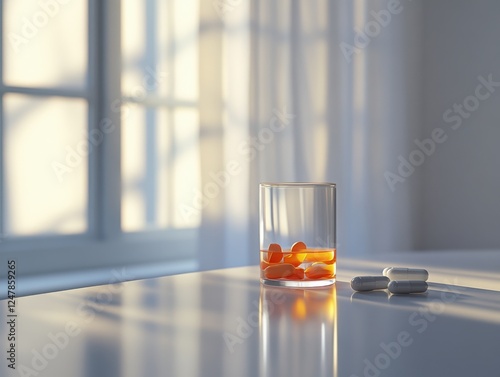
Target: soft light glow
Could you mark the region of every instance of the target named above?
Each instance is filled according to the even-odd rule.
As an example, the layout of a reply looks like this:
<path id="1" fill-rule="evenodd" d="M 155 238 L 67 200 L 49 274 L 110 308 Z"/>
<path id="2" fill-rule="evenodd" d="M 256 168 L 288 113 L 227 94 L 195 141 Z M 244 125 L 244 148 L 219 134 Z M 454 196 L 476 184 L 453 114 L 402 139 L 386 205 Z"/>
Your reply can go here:
<path id="1" fill-rule="evenodd" d="M 47 98 L 10 94 L 4 98 L 5 114 L 5 138 L 4 142 L 5 152 L 5 196 L 6 234 L 11 235 L 28 235 L 48 233 L 76 233 L 85 231 L 87 227 L 86 217 L 87 213 L 87 158 L 81 147 L 88 144 L 86 136 L 87 122 L 87 107 L 85 101 L 78 99 Z"/>
<path id="2" fill-rule="evenodd" d="M 3 42 L 4 46 L 4 80 L 7 85 L 34 87 L 52 87 L 85 88 L 87 61 L 87 0 L 74 0 L 62 2 L 32 1 L 3 0 L 4 14 Z"/>

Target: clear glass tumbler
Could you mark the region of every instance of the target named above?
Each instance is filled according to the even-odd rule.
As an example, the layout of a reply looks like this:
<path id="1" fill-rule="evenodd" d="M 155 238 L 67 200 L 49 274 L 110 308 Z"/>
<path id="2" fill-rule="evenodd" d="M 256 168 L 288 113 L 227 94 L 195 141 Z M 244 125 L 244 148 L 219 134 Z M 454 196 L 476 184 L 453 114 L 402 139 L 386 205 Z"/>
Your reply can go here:
<path id="1" fill-rule="evenodd" d="M 271 285 L 295 287 L 315 287 L 334 284 L 336 275 L 336 185 L 332 183 L 260 183 L 260 260 L 261 282 Z"/>

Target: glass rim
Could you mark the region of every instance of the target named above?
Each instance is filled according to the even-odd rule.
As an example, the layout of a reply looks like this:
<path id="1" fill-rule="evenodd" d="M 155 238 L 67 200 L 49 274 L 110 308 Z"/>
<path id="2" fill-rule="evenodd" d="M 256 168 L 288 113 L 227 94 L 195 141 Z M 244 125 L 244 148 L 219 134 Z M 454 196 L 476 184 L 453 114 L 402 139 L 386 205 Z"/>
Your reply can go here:
<path id="1" fill-rule="evenodd" d="M 261 182 L 260 187 L 283 188 L 293 187 L 298 188 L 317 188 L 321 187 L 325 188 L 329 187 L 332 188 L 336 188 L 336 184 L 329 182 Z"/>

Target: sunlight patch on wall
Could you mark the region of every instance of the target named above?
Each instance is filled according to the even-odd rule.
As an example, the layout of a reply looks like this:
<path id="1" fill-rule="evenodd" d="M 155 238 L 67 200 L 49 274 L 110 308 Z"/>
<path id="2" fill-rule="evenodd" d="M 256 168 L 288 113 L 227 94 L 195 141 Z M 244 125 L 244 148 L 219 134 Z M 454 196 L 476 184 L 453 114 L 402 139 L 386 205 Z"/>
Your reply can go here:
<path id="1" fill-rule="evenodd" d="M 4 125 L 5 191 L 4 203 L 5 227 L 7 235 L 36 235 L 52 233 L 63 234 L 84 232 L 87 228 L 87 204 L 88 166 L 85 147 L 88 143 L 86 135 L 87 125 L 87 105 L 83 99 L 43 98 L 12 94 L 4 96 Z"/>

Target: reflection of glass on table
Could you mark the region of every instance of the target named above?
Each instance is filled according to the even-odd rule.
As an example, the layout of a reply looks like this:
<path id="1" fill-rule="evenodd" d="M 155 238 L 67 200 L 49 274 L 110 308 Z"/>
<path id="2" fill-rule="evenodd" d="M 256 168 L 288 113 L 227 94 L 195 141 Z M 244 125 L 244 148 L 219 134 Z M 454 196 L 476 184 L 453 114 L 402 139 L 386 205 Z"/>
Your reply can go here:
<path id="1" fill-rule="evenodd" d="M 261 323 L 260 330 L 260 375 L 268 377 L 282 376 L 293 377 L 313 376 L 317 377 L 330 376 L 337 376 L 336 343 L 336 318 L 337 314 L 336 287 L 332 286 L 313 290 L 305 289 L 286 289 L 261 285 L 260 302 Z"/>

